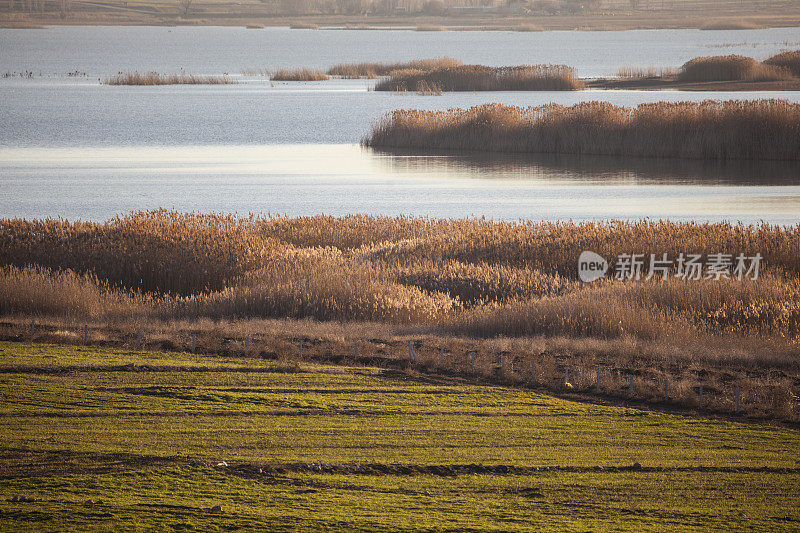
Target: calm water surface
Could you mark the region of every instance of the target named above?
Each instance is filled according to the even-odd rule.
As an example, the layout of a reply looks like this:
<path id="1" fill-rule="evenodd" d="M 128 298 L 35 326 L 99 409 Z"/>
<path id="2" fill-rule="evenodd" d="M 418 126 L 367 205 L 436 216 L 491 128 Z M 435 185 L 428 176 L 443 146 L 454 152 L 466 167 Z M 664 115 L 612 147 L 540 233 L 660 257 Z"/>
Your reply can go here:
<path id="1" fill-rule="evenodd" d="M 796 29 L 708 32 L 694 30 L 611 32 L 467 32 L 246 30 L 241 28 L 64 28 L 41 30 L 0 30 L 0 72 L 33 71 L 34 79 L 0 78 L 0 217 L 59 217 L 101 220 L 129 210 L 172 207 L 182 210 L 300 214 L 330 213 L 415 214 L 446 217 L 481 216 L 504 219 L 668 218 L 686 220 L 722 220 L 792 224 L 800 221 L 800 168 L 790 164 L 718 163 L 554 156 L 510 157 L 455 154 L 411 154 L 383 153 L 360 148 L 357 144 L 375 119 L 396 108 L 446 109 L 495 102 L 517 105 L 567 104 L 596 99 L 627 105 L 659 100 L 748 99 L 779 97 L 800 103 L 800 93 L 714 93 L 618 91 L 463 93 L 429 96 L 373 92 L 369 80 L 336 80 L 320 83 L 272 83 L 262 78 L 241 76 L 242 69 L 302 65 L 326 67 L 338 61 L 393 60 L 446 55 L 484 64 L 563 63 L 575 66 L 584 76 L 612 74 L 620 65 L 675 66 L 697 55 L 740 53 L 762 58 L 784 48 L 800 47 L 800 32 Z M 229 73 L 243 83 L 228 86 L 112 87 L 97 83 L 104 76 L 128 69 L 170 71 L 182 68 L 194 73 Z M 64 74 L 77 70 L 88 75 L 74 79 Z"/>

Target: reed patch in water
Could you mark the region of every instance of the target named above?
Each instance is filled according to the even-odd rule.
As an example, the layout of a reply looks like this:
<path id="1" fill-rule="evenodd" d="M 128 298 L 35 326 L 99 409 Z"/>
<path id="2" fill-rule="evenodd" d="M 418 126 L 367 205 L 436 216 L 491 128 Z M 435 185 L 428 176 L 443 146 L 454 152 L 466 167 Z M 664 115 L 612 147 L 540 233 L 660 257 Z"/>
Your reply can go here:
<path id="1" fill-rule="evenodd" d="M 685 82 L 749 81 L 774 81 L 787 80 L 792 78 L 791 72 L 778 66 L 761 63 L 752 58 L 735 55 L 722 56 L 698 57 L 687 62 L 682 66 L 678 75 L 678 81 Z"/>
<path id="2" fill-rule="evenodd" d="M 435 86 L 444 91 L 515 91 L 548 90 L 553 91 L 582 89 L 584 85 L 573 68 L 562 65 L 527 65 L 511 67 L 491 67 L 479 65 L 464 65 L 424 71 L 410 69 L 391 72 L 389 79 L 379 82 L 374 89 L 378 91 L 418 91 L 420 86 Z"/>
<path id="3" fill-rule="evenodd" d="M 532 107 L 518 107 L 493 104 L 443 111 L 397 110 L 377 121 L 362 144 L 379 147 L 527 153 L 559 153 L 654 157 L 675 157 L 705 159 L 761 159 L 800 160 L 800 105 L 782 100 L 734 101 L 715 101 L 641 104 L 637 107 L 623 107 L 595 101 L 566 106 L 555 104 Z"/>
<path id="4" fill-rule="evenodd" d="M 300 68 L 284 68 L 273 71 L 270 75 L 270 79 L 274 81 L 324 81 L 329 79 L 329 76 L 320 70 L 306 67 L 302 67 Z"/>
<path id="5" fill-rule="evenodd" d="M 239 83 L 225 75 L 196 75 L 184 73 L 161 73 L 153 71 L 145 72 L 133 71 L 135 72 L 121 72 L 113 76 L 105 78 L 102 83 L 108 85 L 130 85 L 134 86 L 139 85 L 143 86 L 152 85 L 178 85 L 182 84 L 201 85 L 215 85 L 234 84 Z"/>
<path id="6" fill-rule="evenodd" d="M 793 51 L 786 51 L 770 57 L 763 62 L 764 64 L 786 69 L 794 75 L 800 77 L 800 50 L 795 50 Z"/>
<path id="7" fill-rule="evenodd" d="M 383 76 L 387 76 L 394 71 L 398 71 L 406 69 L 413 69 L 421 71 L 428 71 L 443 68 L 457 67 L 463 64 L 460 60 L 448 57 L 439 57 L 441 58 L 423 59 L 389 63 L 373 62 L 351 63 L 337 64 L 328 69 L 327 74 L 333 76 L 344 78 L 375 78 Z"/>
<path id="8" fill-rule="evenodd" d="M 651 66 L 646 68 L 640 67 L 625 66 L 619 68 L 616 74 L 618 78 L 631 80 L 665 78 L 675 78 L 678 73 L 677 69 L 666 67 L 657 67 Z"/>

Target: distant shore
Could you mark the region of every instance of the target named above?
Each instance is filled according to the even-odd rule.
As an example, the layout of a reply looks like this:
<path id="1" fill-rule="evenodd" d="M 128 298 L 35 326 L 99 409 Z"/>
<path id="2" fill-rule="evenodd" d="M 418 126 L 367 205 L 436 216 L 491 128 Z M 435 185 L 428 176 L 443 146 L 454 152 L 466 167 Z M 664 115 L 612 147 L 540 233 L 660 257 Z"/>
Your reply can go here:
<path id="1" fill-rule="evenodd" d="M 71 13 L 62 19 L 59 13 L 0 13 L 0 28 L 34 28 L 63 25 L 81 25 L 104 26 L 127 25 L 176 26 L 234 26 L 251 27 L 256 31 L 261 27 L 287 27 L 299 24 L 313 24 L 324 30 L 344 29 L 375 30 L 393 29 L 459 31 L 565 31 L 570 30 L 593 31 L 610 31 L 656 29 L 698 29 L 709 26 L 709 22 L 722 25 L 729 24 L 733 26 L 743 21 L 754 28 L 785 27 L 800 27 L 800 9 L 791 7 L 767 9 L 759 13 L 745 10 L 727 11 L 724 17 L 718 17 L 716 13 L 700 11 L 626 12 L 542 15 L 466 15 L 435 17 L 429 16 L 353 16 L 331 15 L 281 16 L 253 13 L 239 13 L 225 10 L 229 7 L 219 6 L 220 12 L 202 12 L 185 16 L 170 12 L 165 8 L 158 12 L 132 11 L 117 11 L 93 9 Z"/>

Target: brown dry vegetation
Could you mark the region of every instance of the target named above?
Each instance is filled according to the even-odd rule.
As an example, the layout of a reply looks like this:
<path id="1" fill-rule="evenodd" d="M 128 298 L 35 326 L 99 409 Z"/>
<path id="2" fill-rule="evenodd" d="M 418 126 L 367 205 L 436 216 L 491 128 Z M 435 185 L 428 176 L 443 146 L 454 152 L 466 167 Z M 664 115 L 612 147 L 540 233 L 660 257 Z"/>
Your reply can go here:
<path id="1" fill-rule="evenodd" d="M 462 66 L 442 68 L 428 71 L 421 71 L 413 68 L 390 72 L 390 78 L 376 84 L 375 91 L 418 91 L 422 88 L 435 87 L 443 91 L 472 91 L 545 90 L 576 90 L 584 87 L 573 68 L 562 65 L 527 65 L 511 67 L 490 67 L 479 65 L 462 65 Z"/>
<path id="2" fill-rule="evenodd" d="M 524 23 L 517 26 L 513 27 L 513 31 L 524 32 L 536 32 L 545 31 L 539 26 L 534 24 L 528 23 Z"/>
<path id="3" fill-rule="evenodd" d="M 678 70 L 671 68 L 658 68 L 651 66 L 646 68 L 626 66 L 619 68 L 616 74 L 618 78 L 629 79 L 660 78 L 673 78 L 677 76 Z"/>
<path id="4" fill-rule="evenodd" d="M 783 411 L 794 414 L 800 318 L 800 227 L 754 226 L 661 222 L 549 223 L 358 216 L 290 218 L 182 214 L 164 210 L 129 215 L 104 223 L 4 220 L 0 224 L 0 315 L 40 320 L 53 319 L 111 325 L 109 340 L 128 342 L 132 327 L 153 331 L 180 323 L 182 344 L 191 330 L 209 351 L 220 348 L 204 337 L 218 335 L 217 320 L 250 335 L 266 335 L 264 325 L 248 327 L 248 321 L 268 319 L 316 319 L 322 323 L 282 323 L 273 350 L 293 352 L 292 330 L 340 330 L 318 354 L 339 354 L 349 341 L 370 339 L 361 352 L 366 358 L 387 355 L 385 344 L 405 345 L 396 338 L 427 339 L 417 347 L 424 364 L 439 369 L 437 348 L 447 348 L 449 368 L 472 373 L 470 350 L 479 352 L 478 372 L 496 377 L 500 357 L 509 358 L 501 375 L 511 383 L 524 382 L 532 360 L 539 365 L 537 382 L 556 387 L 565 364 L 584 373 L 570 379 L 579 390 L 591 390 L 591 370 L 599 365 L 615 369 L 616 381 L 627 388 L 629 374 L 636 377 L 637 398 L 649 401 L 655 383 L 665 375 L 688 388 L 686 405 L 692 405 L 691 386 L 700 380 L 708 386 L 729 387 L 731 376 L 753 390 L 753 405 L 766 402 L 764 388 L 781 386 Z M 577 281 L 577 256 L 587 248 L 611 259 L 622 253 L 700 253 L 763 254 L 763 267 L 759 280 L 600 281 L 588 286 Z M 408 359 L 399 348 L 393 358 Z"/>
<path id="5" fill-rule="evenodd" d="M 746 20 L 728 20 L 726 21 L 715 21 L 707 24 L 700 27 L 701 30 L 737 30 L 758 29 L 764 27 Z"/>
<path id="6" fill-rule="evenodd" d="M 459 60 L 447 57 L 439 58 L 415 60 L 391 63 L 365 62 L 361 63 L 339 64 L 335 65 L 328 69 L 327 74 L 334 76 L 345 78 L 376 78 L 382 76 L 386 76 L 395 71 L 406 69 L 413 69 L 421 71 L 428 71 L 436 69 L 460 66 L 463 63 Z"/>
<path id="7" fill-rule="evenodd" d="M 776 81 L 792 79 L 792 73 L 775 65 L 761 63 L 752 58 L 735 55 L 723 56 L 701 57 L 690 60 L 682 66 L 678 76 L 678 81 L 685 82 L 743 81 Z"/>
<path id="8" fill-rule="evenodd" d="M 734 55 L 725 56 L 697 57 L 683 64 L 680 69 L 660 68 L 623 67 L 619 69 L 616 78 L 586 80 L 588 86 L 592 88 L 662 89 L 669 88 L 692 90 L 736 91 L 741 90 L 797 90 L 800 85 L 800 51 L 781 53 L 761 62 L 749 57 Z"/>
<path id="9" fill-rule="evenodd" d="M 314 23 L 298 22 L 296 22 L 289 25 L 290 29 L 306 29 L 315 30 L 320 29 L 318 25 Z"/>
<path id="10" fill-rule="evenodd" d="M 800 158 L 800 105 L 781 100 L 760 100 L 756 101 L 714 101 L 640 104 L 637 108 L 622 107 L 595 101 L 566 106 L 555 104 L 525 108 L 492 104 L 444 111 L 400 110 L 392 112 L 374 124 L 370 133 L 363 141 L 365 145 L 379 147 L 533 153 L 557 153 L 710 159 L 761 159 L 794 160 Z"/>
<path id="11" fill-rule="evenodd" d="M 212 85 L 225 84 L 234 84 L 238 82 L 226 76 L 202 76 L 184 73 L 170 74 L 159 73 L 154 71 L 148 72 L 121 72 L 113 76 L 104 79 L 103 83 L 109 85 L 165 85 L 188 84 L 208 84 Z"/>
<path id="12" fill-rule="evenodd" d="M 792 51 L 786 51 L 770 57 L 763 62 L 764 64 L 785 69 L 792 73 L 795 76 L 800 77 L 800 50 L 796 50 Z"/>
<path id="13" fill-rule="evenodd" d="M 798 334 L 800 232 L 796 228 L 731 226 L 726 224 L 689 224 L 665 222 L 569 224 L 545 223 L 499 223 L 476 220 L 438 220 L 380 217 L 311 218 L 253 217 L 184 214 L 163 210 L 132 214 L 103 224 L 59 221 L 2 220 L 3 314 L 43 311 L 102 317 L 103 302 L 112 302 L 132 312 L 173 318 L 228 317 L 232 316 L 314 318 L 322 320 L 364 320 L 430 324 L 473 331 L 483 322 L 481 336 L 558 333 L 611 338 L 630 334 L 650 340 L 675 331 L 769 334 L 791 339 Z M 761 280 L 606 282 L 585 286 L 576 281 L 576 259 L 583 249 L 597 250 L 607 257 L 634 251 L 641 253 L 762 253 L 766 266 Z M 518 315 L 525 327 L 512 324 L 500 311 Z M 490 316 L 504 317 L 488 328 Z"/>
<path id="14" fill-rule="evenodd" d="M 300 67 L 302 68 L 286 69 L 286 68 L 273 71 L 270 75 L 270 79 L 276 81 L 324 81 L 329 79 L 329 76 L 323 72 L 319 70 L 306 67 Z"/>

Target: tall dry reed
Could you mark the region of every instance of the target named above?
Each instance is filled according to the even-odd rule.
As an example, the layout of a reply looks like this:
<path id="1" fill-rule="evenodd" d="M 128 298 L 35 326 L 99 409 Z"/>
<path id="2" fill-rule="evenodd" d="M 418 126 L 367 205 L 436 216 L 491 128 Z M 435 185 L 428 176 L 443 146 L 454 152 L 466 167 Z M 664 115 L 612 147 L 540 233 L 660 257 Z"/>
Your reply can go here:
<path id="1" fill-rule="evenodd" d="M 128 312 L 157 318 L 309 317 L 321 320 L 361 320 L 434 325 L 449 324 L 463 334 L 499 335 L 540 334 L 607 337 L 630 335 L 651 339 L 681 334 L 733 334 L 756 339 L 759 335 L 793 338 L 797 337 L 800 265 L 800 227 L 755 226 L 661 222 L 554 223 L 441 220 L 407 217 L 249 217 L 185 214 L 163 211 L 131 214 L 105 223 L 0 220 L 0 266 L 6 267 L 0 293 L 0 308 L 5 313 L 57 313 L 76 309 L 93 316 Z M 755 282 L 725 281 L 615 282 L 588 286 L 577 281 L 577 260 L 582 250 L 593 250 L 612 261 L 622 253 L 663 254 L 696 253 L 763 254 L 762 278 Z"/>
<path id="2" fill-rule="evenodd" d="M 270 79 L 276 81 L 324 81 L 329 79 L 329 76 L 323 72 L 319 70 L 306 67 L 300 67 L 302 68 L 286 69 L 286 68 L 273 71 L 270 75 Z"/>
<path id="3" fill-rule="evenodd" d="M 763 62 L 764 64 L 785 69 L 792 73 L 795 76 L 800 77 L 800 50 L 796 50 L 792 51 L 785 51 L 770 57 Z"/>
<path id="4" fill-rule="evenodd" d="M 221 76 L 215 76 L 211 75 L 203 76 L 184 73 L 161 73 L 153 71 L 147 72 L 136 72 L 121 72 L 113 76 L 108 77 L 103 80 L 103 84 L 110 85 L 169 85 L 192 84 L 207 84 L 211 85 L 228 84 L 235 84 L 238 82 L 225 75 Z"/>
<path id="5" fill-rule="evenodd" d="M 663 102 L 644 104 L 631 108 L 596 101 L 567 106 L 555 104 L 526 108 L 491 104 L 445 111 L 405 110 L 394 111 L 374 124 L 363 144 L 374 147 L 532 153 L 556 153 L 709 159 L 759 159 L 800 160 L 800 105 L 781 100 L 745 101 Z"/>
<path id="6" fill-rule="evenodd" d="M 490 67 L 479 65 L 462 65 L 464 66 L 442 68 L 428 71 L 421 71 L 414 69 L 397 70 L 391 73 L 389 79 L 379 82 L 374 89 L 378 91 L 419 91 L 421 86 L 437 87 L 444 91 L 512 91 L 545 90 L 552 91 L 583 89 L 583 82 L 578 78 L 574 69 L 563 65 L 527 65 L 512 67 Z"/>
<path id="7" fill-rule="evenodd" d="M 408 69 L 414 69 L 422 71 L 428 71 L 443 68 L 459 67 L 463 63 L 459 60 L 447 57 L 439 57 L 441 58 L 415 60 L 390 63 L 369 62 L 357 63 L 345 63 L 335 65 L 328 69 L 327 74 L 334 76 L 345 78 L 375 78 L 388 75 L 393 71 Z"/>
<path id="8" fill-rule="evenodd" d="M 678 80 L 684 82 L 748 81 L 777 81 L 791 79 L 791 73 L 781 67 L 761 63 L 752 58 L 735 55 L 723 56 L 699 57 L 686 62 L 681 68 L 678 74 Z"/>

